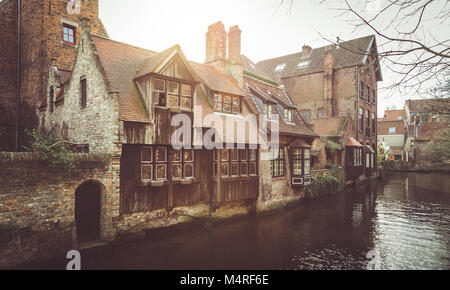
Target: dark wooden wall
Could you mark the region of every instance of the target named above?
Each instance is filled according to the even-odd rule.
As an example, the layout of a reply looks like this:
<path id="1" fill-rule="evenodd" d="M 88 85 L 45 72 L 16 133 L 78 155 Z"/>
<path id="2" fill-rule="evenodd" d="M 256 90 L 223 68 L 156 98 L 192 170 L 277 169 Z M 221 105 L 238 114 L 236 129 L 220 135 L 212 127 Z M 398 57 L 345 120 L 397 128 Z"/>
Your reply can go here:
<path id="1" fill-rule="evenodd" d="M 221 178 L 221 194 L 220 201 L 217 197 L 217 185 L 216 178 L 212 178 L 212 151 L 204 149 L 200 150 L 195 150 L 195 161 L 194 178 L 186 184 L 179 180 L 165 180 L 162 185 L 155 186 L 150 183 L 143 183 L 140 179 L 140 149 L 143 145 L 123 145 L 123 150 L 121 164 L 121 192 L 120 209 L 121 213 L 131 213 L 142 212 L 159 209 L 165 209 L 169 210 L 175 207 L 184 206 L 189 206 L 201 203 L 211 205 L 214 203 L 223 203 L 242 200 L 254 199 L 258 197 L 259 180 L 258 176 Z"/>

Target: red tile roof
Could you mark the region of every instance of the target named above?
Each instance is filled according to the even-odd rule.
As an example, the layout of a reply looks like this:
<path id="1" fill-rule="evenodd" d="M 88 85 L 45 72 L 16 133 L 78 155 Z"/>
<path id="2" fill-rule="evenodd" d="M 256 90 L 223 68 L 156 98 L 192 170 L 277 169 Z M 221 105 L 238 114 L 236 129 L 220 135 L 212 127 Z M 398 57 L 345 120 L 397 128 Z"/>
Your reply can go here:
<path id="1" fill-rule="evenodd" d="M 193 62 L 190 62 L 193 68 L 199 76 L 203 83 L 207 86 L 212 90 L 231 94 L 243 96 L 244 93 L 230 76 L 225 74 L 216 68 L 212 66 L 197 63 Z"/>
<path id="2" fill-rule="evenodd" d="M 293 123 L 289 123 L 284 120 L 284 117 L 279 110 L 278 106 L 287 107 L 283 104 L 290 104 L 289 108 L 296 107 L 295 106 L 286 91 L 278 87 L 273 86 L 262 81 L 244 75 L 244 89 L 247 101 L 251 106 L 253 111 L 262 114 L 262 109 L 257 104 L 258 101 L 250 88 L 257 88 L 259 92 L 263 92 L 258 96 L 265 95 L 265 98 L 269 98 L 278 105 L 275 106 L 274 115 L 278 112 L 279 118 L 279 133 L 281 134 L 303 136 L 314 137 L 312 138 L 318 137 L 301 117 L 296 109 L 294 109 L 293 119 Z M 276 101 L 278 99 L 284 100 L 282 102 Z M 274 99 L 273 96 L 277 96 L 277 99 Z"/>
<path id="3" fill-rule="evenodd" d="M 146 123 L 150 121 L 145 108 L 134 86 L 133 80 L 136 73 L 136 69 L 147 59 L 157 54 L 156 52 L 133 46 L 101 37 L 93 35 L 93 39 L 97 49 L 98 55 L 105 72 L 111 91 L 118 91 L 120 95 L 119 110 L 120 119 L 124 121 L 141 122 Z"/>
<path id="4" fill-rule="evenodd" d="M 348 137 L 347 142 L 345 146 L 352 147 L 362 147 L 364 146 L 352 137 Z"/>
<path id="5" fill-rule="evenodd" d="M 334 117 L 332 118 L 328 118 L 311 120 L 310 122 L 313 126 L 314 132 L 318 134 L 320 136 L 343 136 L 347 118 L 345 117 Z"/>

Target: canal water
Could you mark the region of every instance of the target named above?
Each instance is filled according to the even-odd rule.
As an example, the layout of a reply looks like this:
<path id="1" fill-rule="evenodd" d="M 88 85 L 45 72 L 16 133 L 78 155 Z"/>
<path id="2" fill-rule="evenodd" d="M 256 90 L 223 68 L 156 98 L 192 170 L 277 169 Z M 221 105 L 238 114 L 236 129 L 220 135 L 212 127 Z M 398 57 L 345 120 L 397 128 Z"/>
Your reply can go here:
<path id="1" fill-rule="evenodd" d="M 196 226 L 150 234 L 147 239 L 85 251 L 82 255 L 82 269 L 365 269 L 369 268 L 384 269 L 450 269 L 450 188 L 443 187 L 449 175 L 414 173 L 389 173 L 384 180 L 378 180 L 350 188 L 343 193 L 313 200 L 306 200 L 296 207 L 285 211 L 261 217 L 246 219 L 213 226 L 204 225 L 200 223 Z M 39 268 L 64 268 L 62 261 L 32 266 Z M 423 188 L 426 180 L 431 181 L 439 191 Z"/>

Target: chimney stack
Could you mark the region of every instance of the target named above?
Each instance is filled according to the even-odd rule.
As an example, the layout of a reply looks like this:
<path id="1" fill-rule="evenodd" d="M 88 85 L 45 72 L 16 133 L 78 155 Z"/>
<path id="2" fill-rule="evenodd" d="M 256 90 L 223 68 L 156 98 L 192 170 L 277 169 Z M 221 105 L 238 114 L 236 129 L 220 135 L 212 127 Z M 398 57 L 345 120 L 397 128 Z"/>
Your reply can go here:
<path id="1" fill-rule="evenodd" d="M 228 35 L 228 54 L 229 62 L 233 64 L 240 64 L 241 62 L 241 31 L 237 25 L 230 27 Z"/>
<path id="2" fill-rule="evenodd" d="M 309 57 L 310 54 L 312 50 L 311 46 L 307 45 L 303 45 L 302 50 L 302 58 L 306 58 Z"/>
<path id="3" fill-rule="evenodd" d="M 208 31 L 206 34 L 206 58 L 205 62 L 206 64 L 217 61 L 222 60 L 226 60 L 227 56 L 226 50 L 227 48 L 227 34 L 223 24 L 220 20 L 219 22 L 213 24 L 208 27 Z"/>

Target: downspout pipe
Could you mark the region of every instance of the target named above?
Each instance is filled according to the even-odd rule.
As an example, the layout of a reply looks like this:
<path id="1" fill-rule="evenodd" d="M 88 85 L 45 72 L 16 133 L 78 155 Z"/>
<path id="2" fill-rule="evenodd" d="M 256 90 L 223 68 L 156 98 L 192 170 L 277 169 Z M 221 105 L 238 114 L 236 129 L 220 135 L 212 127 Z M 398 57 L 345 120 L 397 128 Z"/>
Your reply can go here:
<path id="1" fill-rule="evenodd" d="M 20 114 L 20 107 L 21 85 L 20 87 L 21 79 L 20 69 L 21 61 L 21 0 L 17 0 L 18 25 L 18 42 L 17 55 L 18 53 L 17 60 L 17 86 L 16 107 L 16 134 L 15 147 L 16 151 L 19 151 L 19 141 L 20 127 L 19 129 L 20 122 L 19 118 Z"/>

